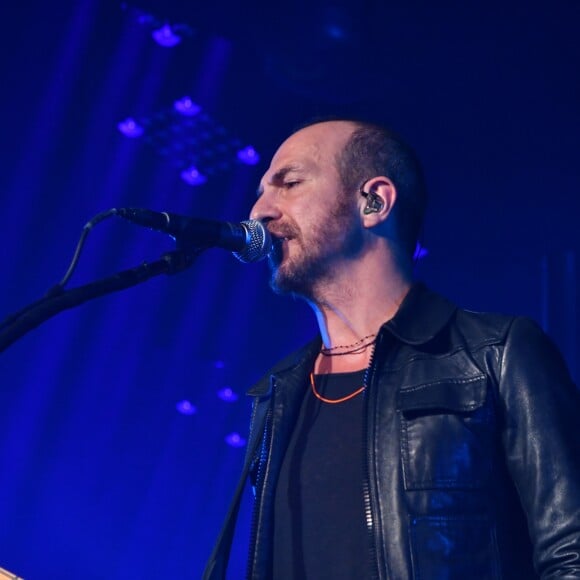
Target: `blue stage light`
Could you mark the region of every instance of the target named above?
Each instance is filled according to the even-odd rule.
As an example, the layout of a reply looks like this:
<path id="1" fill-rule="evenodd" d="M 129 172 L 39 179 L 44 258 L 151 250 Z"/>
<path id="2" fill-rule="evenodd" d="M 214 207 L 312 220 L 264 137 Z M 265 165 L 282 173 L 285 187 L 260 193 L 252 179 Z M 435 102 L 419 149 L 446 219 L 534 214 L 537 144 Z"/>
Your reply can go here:
<path id="1" fill-rule="evenodd" d="M 117 126 L 118 130 L 126 136 L 130 138 L 137 138 L 143 135 L 145 129 L 132 118 L 128 118 L 123 121 L 119 122 Z"/>
<path id="2" fill-rule="evenodd" d="M 161 27 L 152 31 L 152 37 L 155 41 L 155 42 L 161 46 L 168 47 L 173 47 L 181 42 L 181 36 L 177 35 L 170 24 L 166 24 Z"/>

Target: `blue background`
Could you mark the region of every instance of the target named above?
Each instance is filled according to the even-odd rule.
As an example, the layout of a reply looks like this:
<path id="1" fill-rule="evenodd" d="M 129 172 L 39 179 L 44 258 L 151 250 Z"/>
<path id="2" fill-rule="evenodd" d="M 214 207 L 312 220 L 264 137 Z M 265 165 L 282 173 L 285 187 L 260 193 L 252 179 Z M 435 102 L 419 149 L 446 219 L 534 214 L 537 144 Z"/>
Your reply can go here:
<path id="1" fill-rule="evenodd" d="M 580 100 L 578 28 L 580 5 L 577 1 L 486 3 L 449 3 L 297 2 L 278 8 L 274 4 L 217 2 L 186 8 L 175 2 L 124 5 L 94 0 L 62 0 L 57 3 L 3 3 L 0 82 L 1 308 L 6 316 L 43 295 L 64 274 L 83 224 L 95 214 L 111 207 L 136 206 L 236 222 L 247 216 L 259 178 L 275 148 L 295 126 L 316 115 L 362 115 L 387 124 L 410 140 L 424 162 L 431 196 L 424 243 L 429 252 L 419 265 L 418 276 L 466 308 L 526 314 L 538 320 L 559 345 L 578 381 L 579 164 Z M 0 355 L 0 564 L 30 580 L 198 578 L 219 530 L 242 463 L 244 447 L 230 447 L 224 439 L 234 431 L 246 438 L 249 407 L 244 391 L 276 360 L 305 341 L 317 330 L 305 304 L 269 292 L 266 264 L 242 265 L 222 250 L 209 250 L 188 271 L 102 298 L 54 317 Z M 233 162 L 216 168 L 203 186 L 192 187 L 179 178 L 186 160 L 171 104 L 187 94 L 230 139 L 254 146 L 263 159 L 256 167 Z M 71 287 L 156 258 L 174 246 L 165 236 L 113 218 L 93 229 Z M 250 501 L 247 494 L 232 558 L 232 578 L 243 577 Z M 127 117 L 157 122 L 158 134 L 129 140 L 116 126 Z M 183 41 L 171 49 L 152 41 L 152 29 L 165 22 L 179 26 Z M 193 416 L 177 413 L 176 403 L 188 399 L 198 410 Z M 218 133 L 204 144 L 215 158 L 224 135 Z M 240 398 L 223 402 L 217 392 L 228 385 Z"/>

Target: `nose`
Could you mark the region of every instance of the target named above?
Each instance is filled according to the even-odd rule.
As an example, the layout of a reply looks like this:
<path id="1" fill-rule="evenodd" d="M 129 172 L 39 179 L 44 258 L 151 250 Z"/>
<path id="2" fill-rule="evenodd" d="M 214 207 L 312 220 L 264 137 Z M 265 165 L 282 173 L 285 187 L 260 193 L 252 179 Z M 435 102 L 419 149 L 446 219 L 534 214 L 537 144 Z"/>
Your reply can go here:
<path id="1" fill-rule="evenodd" d="M 266 191 L 262 193 L 253 206 L 250 213 L 250 219 L 253 219 L 263 221 L 269 221 L 279 219 L 282 215 L 280 207 L 276 200 L 275 193 Z"/>

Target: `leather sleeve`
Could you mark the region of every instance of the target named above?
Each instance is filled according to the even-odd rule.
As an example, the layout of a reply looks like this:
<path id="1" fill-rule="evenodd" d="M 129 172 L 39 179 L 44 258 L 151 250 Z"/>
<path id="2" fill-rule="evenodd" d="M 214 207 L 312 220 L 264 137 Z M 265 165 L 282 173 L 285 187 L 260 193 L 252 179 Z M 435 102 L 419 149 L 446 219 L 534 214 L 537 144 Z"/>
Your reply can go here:
<path id="1" fill-rule="evenodd" d="M 534 564 L 542 579 L 565 579 L 580 578 L 580 392 L 573 383 L 560 354 L 553 344 L 537 325 L 528 319 L 516 318 L 508 332 L 501 362 L 499 386 L 501 400 L 504 406 L 505 426 L 503 437 L 508 467 L 515 484 L 527 517 L 529 531 L 534 547 Z"/>

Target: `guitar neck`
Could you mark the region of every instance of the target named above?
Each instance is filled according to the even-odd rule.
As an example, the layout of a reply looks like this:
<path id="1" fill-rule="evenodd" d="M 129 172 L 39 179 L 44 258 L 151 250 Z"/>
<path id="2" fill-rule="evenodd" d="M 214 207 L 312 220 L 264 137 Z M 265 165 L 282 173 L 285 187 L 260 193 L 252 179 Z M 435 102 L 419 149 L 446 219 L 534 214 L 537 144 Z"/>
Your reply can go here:
<path id="1" fill-rule="evenodd" d="M 24 580 L 21 577 L 14 574 L 0 567 L 0 580 Z"/>

